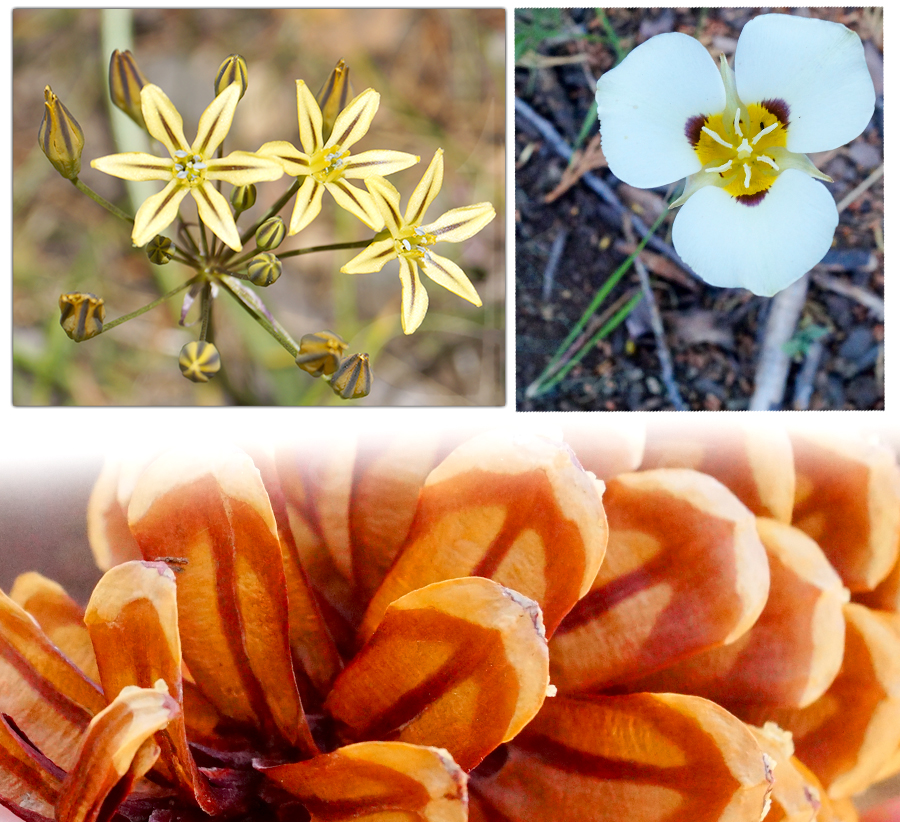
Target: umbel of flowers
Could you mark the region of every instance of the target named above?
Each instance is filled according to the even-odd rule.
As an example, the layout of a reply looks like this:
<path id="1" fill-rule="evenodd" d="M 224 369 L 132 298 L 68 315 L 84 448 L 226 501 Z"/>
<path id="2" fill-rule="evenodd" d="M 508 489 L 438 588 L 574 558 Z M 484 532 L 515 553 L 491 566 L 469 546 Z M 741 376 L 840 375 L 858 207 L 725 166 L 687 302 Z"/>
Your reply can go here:
<path id="1" fill-rule="evenodd" d="M 437 432 L 336 440 L 287 448 L 165 453 L 155 459 L 107 464 L 96 484 L 88 510 L 88 536 L 104 573 L 84 610 L 44 576 L 25 573 L 0 600 L 0 802 L 27 822 L 199 822 L 203 820 L 351 820 L 655 822 L 856 820 L 851 796 L 900 769 L 900 471 L 892 451 L 865 439 L 749 429 L 622 432 L 595 424 L 554 437 L 488 432 L 459 442 Z"/>
<path id="2" fill-rule="evenodd" d="M 39 130 L 40 147 L 60 174 L 101 205 L 132 225 L 132 244 L 145 249 L 150 261 L 162 265 L 174 260 L 194 271 L 191 277 L 166 295 L 133 313 L 106 322 L 103 298 L 86 292 L 71 292 L 60 296 L 61 325 L 70 338 L 78 342 L 93 338 L 185 291 L 180 323 L 184 325 L 194 303 L 199 304 L 199 339 L 184 346 L 178 361 L 185 378 L 206 383 L 223 366 L 213 339 L 212 305 L 219 292 L 229 293 L 311 376 L 327 379 L 335 393 L 347 400 L 367 395 L 372 385 L 372 373 L 366 353 L 345 356 L 347 343 L 331 330 L 305 333 L 299 342 L 275 319 L 254 289 L 272 286 L 281 276 L 285 259 L 317 251 L 368 247 L 341 270 L 349 273 L 376 272 L 393 256 L 401 260 L 401 323 L 404 334 L 412 334 L 422 322 L 429 302 L 417 270 L 477 306 L 482 303 L 472 283 L 456 263 L 433 253 L 429 247 L 439 240 L 458 242 L 473 236 L 496 216 L 489 202 L 452 209 L 433 222 L 421 226 L 424 211 L 442 187 L 443 152 L 439 147 L 425 176 L 413 194 L 404 219 L 398 212 L 399 192 L 383 178 L 419 162 L 419 156 L 392 150 L 354 150 L 366 134 L 378 110 L 381 96 L 371 88 L 353 97 L 347 65 L 341 60 L 316 97 L 302 80 L 295 81 L 301 150 L 284 141 L 268 142 L 256 151 L 223 151 L 239 101 L 248 90 L 248 68 L 241 55 L 232 55 L 221 64 L 214 82 L 215 98 L 201 116 L 194 141 L 186 139 L 182 117 L 163 90 L 147 81 L 130 52 L 113 52 L 110 67 L 110 99 L 160 144 L 159 153 L 126 152 L 93 159 L 90 167 L 126 180 L 163 182 L 164 188 L 144 201 L 133 218 L 92 191 L 80 178 L 84 136 L 80 125 L 48 86 L 45 91 L 45 114 Z M 319 213 L 326 190 L 339 206 L 358 218 L 371 234 L 362 241 L 279 251 L 284 240 L 304 230 Z M 238 226 L 239 217 L 256 203 L 258 183 L 278 181 L 284 174 L 296 178 L 261 218 L 241 230 Z M 296 201 L 287 226 L 279 213 L 293 197 Z M 197 222 L 182 213 L 188 200 L 196 206 Z M 230 198 L 223 196 L 222 183 L 232 186 Z M 174 238 L 163 235 L 175 223 Z"/>

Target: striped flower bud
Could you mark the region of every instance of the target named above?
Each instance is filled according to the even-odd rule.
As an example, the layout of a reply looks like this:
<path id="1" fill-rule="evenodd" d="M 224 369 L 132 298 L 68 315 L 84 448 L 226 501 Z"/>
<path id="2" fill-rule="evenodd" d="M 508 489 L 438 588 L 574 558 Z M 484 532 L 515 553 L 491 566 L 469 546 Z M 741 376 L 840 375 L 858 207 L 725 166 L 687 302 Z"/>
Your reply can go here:
<path id="1" fill-rule="evenodd" d="M 255 285 L 262 287 L 266 287 L 278 280 L 282 272 L 282 263 L 275 255 L 269 252 L 263 252 L 250 259 L 248 266 L 248 272 L 250 281 Z"/>
<path id="2" fill-rule="evenodd" d="M 154 239 L 149 242 L 146 248 L 147 255 L 150 261 L 158 265 L 162 265 L 166 264 L 173 258 L 172 245 L 172 241 L 168 238 L 158 234 Z"/>
<path id="3" fill-rule="evenodd" d="M 60 324 L 69 338 L 76 342 L 81 342 L 96 336 L 101 333 L 105 316 L 104 300 L 91 293 L 81 292 L 72 292 L 60 296 L 59 305 L 61 314 Z"/>
<path id="4" fill-rule="evenodd" d="M 328 331 L 324 331 L 305 335 L 301 338 L 299 352 L 295 360 L 296 364 L 303 370 L 315 377 L 333 374 L 339 367 L 343 353 L 347 347 L 347 343 L 339 336 Z"/>
<path id="5" fill-rule="evenodd" d="M 248 70 L 246 61 L 240 54 L 232 54 L 222 63 L 218 70 L 215 80 L 214 89 L 217 96 L 223 92 L 230 84 L 236 81 L 240 82 L 240 97 L 243 97 L 248 87 Z"/>
<path id="6" fill-rule="evenodd" d="M 231 196 L 231 203 L 237 214 L 252 208 L 256 201 L 257 197 L 257 192 L 255 184 L 249 184 L 236 186 L 232 189 Z"/>
<path id="7" fill-rule="evenodd" d="M 79 176 L 81 165 L 80 161 L 84 143 L 83 131 L 78 123 L 48 85 L 45 89 L 45 110 L 39 130 L 39 145 L 51 163 L 63 177 L 74 181 Z"/>
<path id="8" fill-rule="evenodd" d="M 221 366 L 220 354 L 212 343 L 203 340 L 190 342 L 182 348 L 179 358 L 179 365 L 184 376 L 191 381 L 198 383 L 207 383 L 209 379 L 217 374 Z"/>
<path id="9" fill-rule="evenodd" d="M 330 382 L 332 390 L 343 399 L 357 399 L 367 396 L 370 392 L 373 379 L 373 373 L 366 353 L 352 355 L 344 359 L 332 377 Z"/>
<path id="10" fill-rule="evenodd" d="M 349 77 L 350 70 L 342 58 L 336 66 L 318 94 L 316 99 L 322 112 L 322 131 L 323 139 L 327 142 L 332 132 L 334 123 L 338 115 L 354 97 Z"/>
<path id="11" fill-rule="evenodd" d="M 286 228 L 283 219 L 279 216 L 275 216 L 265 221 L 258 229 L 255 236 L 257 247 L 262 250 L 267 251 L 277 248 L 284 240 L 286 233 Z"/>
<path id="12" fill-rule="evenodd" d="M 128 50 L 121 52 L 116 48 L 111 57 L 109 71 L 109 89 L 112 102 L 140 126 L 146 128 L 141 105 L 141 89 L 149 83 L 138 66 L 132 53 Z"/>

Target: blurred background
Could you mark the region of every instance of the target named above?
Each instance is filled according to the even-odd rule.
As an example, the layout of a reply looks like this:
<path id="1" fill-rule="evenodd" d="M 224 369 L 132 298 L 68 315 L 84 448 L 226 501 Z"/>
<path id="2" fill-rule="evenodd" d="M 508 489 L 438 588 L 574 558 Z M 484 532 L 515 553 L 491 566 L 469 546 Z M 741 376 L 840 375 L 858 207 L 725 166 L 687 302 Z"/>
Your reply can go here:
<path id="1" fill-rule="evenodd" d="M 107 321 L 140 308 L 189 276 L 191 270 L 174 263 L 159 269 L 131 245 L 129 227 L 86 198 L 52 168 L 36 144 L 48 83 L 81 125 L 85 136 L 81 180 L 130 213 L 124 182 L 91 169 L 90 159 L 136 147 L 114 144 L 106 87 L 110 50 L 130 48 L 147 79 L 163 88 L 183 117 L 188 141 L 194 138 L 199 117 L 212 98 L 215 73 L 228 54 L 241 53 L 249 65 L 249 89 L 239 106 L 224 150 L 254 150 L 269 139 L 298 143 L 295 79 L 304 79 L 315 94 L 340 58 L 347 62 L 355 94 L 373 86 L 381 95 L 381 105 L 370 130 L 353 150 L 392 149 L 421 155 L 421 163 L 390 177 L 405 203 L 437 148 L 444 148 L 445 185 L 425 217 L 432 220 L 450 208 L 490 200 L 498 217 L 472 240 L 436 249 L 458 263 L 472 280 L 485 305 L 478 309 L 423 277 L 431 301 L 427 318 L 415 335 L 403 336 L 400 325 L 400 286 L 396 262 L 374 275 L 342 275 L 338 269 L 359 251 L 331 251 L 286 259 L 280 281 L 259 295 L 292 337 L 327 329 L 343 335 L 351 352 L 368 351 L 375 375 L 373 394 L 356 405 L 498 405 L 504 403 L 505 15 L 504 10 L 345 10 L 135 9 L 131 14 L 132 44 L 119 18 L 117 33 L 103 41 L 104 11 L 19 9 L 13 12 L 13 160 L 14 404 L 19 405 L 246 405 L 343 404 L 325 383 L 300 372 L 289 355 L 224 294 L 215 302 L 214 319 L 224 370 L 208 385 L 195 385 L 182 377 L 176 360 L 182 345 L 197 337 L 197 329 L 178 327 L 181 297 L 86 343 L 74 344 L 59 327 L 58 296 L 67 291 L 90 291 L 105 299 Z M 371 231 L 324 196 L 322 213 L 305 231 L 285 241 L 280 250 L 368 239 Z M 293 178 L 258 185 L 258 204 L 238 225 L 247 226 L 282 194 Z M 181 207 L 186 220 L 197 219 L 192 201 Z M 280 213 L 288 221 L 293 201 Z"/>

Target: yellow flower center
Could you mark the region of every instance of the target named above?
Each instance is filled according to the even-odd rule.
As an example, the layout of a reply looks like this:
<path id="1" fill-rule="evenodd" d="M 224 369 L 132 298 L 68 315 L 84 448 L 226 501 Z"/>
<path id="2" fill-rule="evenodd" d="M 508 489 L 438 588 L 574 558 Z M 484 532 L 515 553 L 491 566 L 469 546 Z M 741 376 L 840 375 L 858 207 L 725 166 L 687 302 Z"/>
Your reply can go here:
<path id="1" fill-rule="evenodd" d="M 187 185 L 193 187 L 203 182 L 206 177 L 205 169 L 208 167 L 200 155 L 191 155 L 187 151 L 179 150 L 174 153 L 175 162 L 173 166 L 173 177 L 181 181 Z"/>
<path id="2" fill-rule="evenodd" d="M 394 238 L 394 249 L 398 255 L 414 260 L 423 259 L 428 247 L 436 242 L 435 235 L 424 232 L 419 226 L 408 226 L 400 231 Z"/>
<path id="3" fill-rule="evenodd" d="M 350 155 L 350 150 L 341 150 L 339 146 L 321 149 L 312 155 L 310 159 L 310 172 L 315 179 L 322 183 L 333 182 L 341 178 Z"/>

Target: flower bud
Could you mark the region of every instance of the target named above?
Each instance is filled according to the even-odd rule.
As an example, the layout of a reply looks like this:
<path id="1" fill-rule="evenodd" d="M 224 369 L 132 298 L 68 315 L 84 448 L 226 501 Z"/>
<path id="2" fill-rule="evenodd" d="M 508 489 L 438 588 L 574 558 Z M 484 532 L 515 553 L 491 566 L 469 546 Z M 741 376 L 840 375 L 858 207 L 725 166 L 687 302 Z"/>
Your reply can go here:
<path id="1" fill-rule="evenodd" d="M 150 261 L 158 265 L 163 265 L 168 263 L 173 257 L 173 252 L 171 251 L 172 241 L 168 238 L 161 235 L 157 235 L 154 239 L 150 241 L 146 247 L 146 252 Z"/>
<path id="2" fill-rule="evenodd" d="M 248 268 L 249 279 L 255 285 L 262 287 L 266 287 L 278 280 L 282 272 L 282 263 L 275 255 L 269 252 L 263 252 L 256 255 L 249 261 Z"/>
<path id="3" fill-rule="evenodd" d="M 257 247 L 262 250 L 268 251 L 277 248 L 283 241 L 286 234 L 286 228 L 283 219 L 279 216 L 275 216 L 265 221 L 258 229 L 255 236 Z"/>
<path id="4" fill-rule="evenodd" d="M 141 90 L 149 82 L 141 71 L 130 51 L 120 52 L 117 48 L 111 56 L 109 71 L 109 89 L 112 102 L 142 128 L 146 128 L 141 105 Z"/>
<path id="5" fill-rule="evenodd" d="M 322 112 L 323 118 L 322 131 L 324 141 L 328 140 L 332 132 L 334 123 L 338 115 L 353 97 L 352 87 L 349 77 L 349 68 L 342 58 L 338 63 L 325 83 L 316 98 Z"/>
<path id="6" fill-rule="evenodd" d="M 73 181 L 78 177 L 81 165 L 80 161 L 84 143 L 83 133 L 80 126 L 48 85 L 45 89 L 45 110 L 39 130 L 39 143 L 46 156 L 62 176 Z"/>
<path id="7" fill-rule="evenodd" d="M 231 196 L 231 202 L 237 214 L 249 209 L 255 204 L 257 197 L 257 190 L 254 184 L 236 186 L 232 189 Z"/>
<path id="8" fill-rule="evenodd" d="M 81 342 L 96 336 L 101 333 L 105 316 L 104 300 L 91 293 L 81 292 L 72 292 L 59 296 L 59 305 L 61 314 L 60 324 L 70 339 L 76 342 Z"/>
<path id="9" fill-rule="evenodd" d="M 342 355 L 348 344 L 339 336 L 328 331 L 324 331 L 305 335 L 301 338 L 299 352 L 295 360 L 296 364 L 303 370 L 315 377 L 333 374 L 340 365 Z"/>
<path id="10" fill-rule="evenodd" d="M 179 365 L 184 376 L 191 381 L 198 383 L 207 383 L 209 379 L 217 374 L 221 365 L 220 356 L 215 346 L 211 343 L 202 340 L 189 342 L 182 348 L 179 358 Z"/>
<path id="11" fill-rule="evenodd" d="M 248 86 L 248 68 L 245 60 L 240 54 L 232 54 L 220 65 L 215 79 L 214 88 L 216 96 L 222 93 L 232 83 L 236 81 L 240 82 L 240 97 L 244 96 Z"/>
<path id="12" fill-rule="evenodd" d="M 343 399 L 356 399 L 364 397 L 370 393 L 373 377 L 373 373 L 366 353 L 352 355 L 344 359 L 333 375 L 330 382 L 332 390 Z"/>

